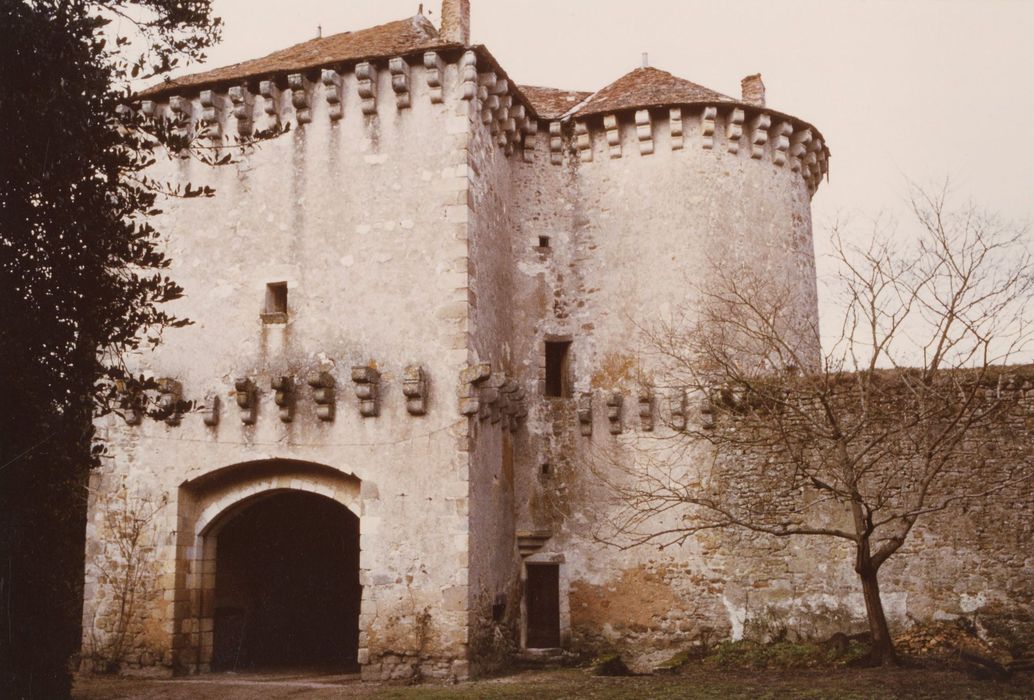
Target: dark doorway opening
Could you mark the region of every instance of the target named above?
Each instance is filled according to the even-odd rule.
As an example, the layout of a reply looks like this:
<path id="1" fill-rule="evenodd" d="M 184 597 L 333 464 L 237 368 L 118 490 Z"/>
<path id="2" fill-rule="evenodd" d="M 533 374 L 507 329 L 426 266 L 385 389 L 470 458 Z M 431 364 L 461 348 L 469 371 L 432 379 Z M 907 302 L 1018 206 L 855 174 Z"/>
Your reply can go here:
<path id="1" fill-rule="evenodd" d="M 558 564 L 528 564 L 527 569 L 526 603 L 527 623 L 526 646 L 530 648 L 560 648 L 559 568 Z"/>
<path id="2" fill-rule="evenodd" d="M 284 491 L 261 499 L 240 511 L 218 531 L 212 668 L 216 670 L 301 667 L 346 670 L 357 668 L 358 624 L 361 595 L 359 580 L 359 519 L 345 507 L 327 498 L 309 493 Z"/>

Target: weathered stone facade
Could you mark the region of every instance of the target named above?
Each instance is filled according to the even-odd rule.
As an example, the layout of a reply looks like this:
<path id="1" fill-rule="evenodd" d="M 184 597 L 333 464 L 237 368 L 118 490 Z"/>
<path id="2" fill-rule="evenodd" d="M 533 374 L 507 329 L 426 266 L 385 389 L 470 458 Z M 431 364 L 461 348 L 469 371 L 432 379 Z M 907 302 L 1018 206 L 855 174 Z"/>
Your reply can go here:
<path id="1" fill-rule="evenodd" d="M 162 86 L 146 93 L 138 108 L 155 116 L 180 114 L 218 127 L 217 143 L 283 121 L 294 128 L 222 169 L 175 159 L 155 166 L 155 177 L 213 186 L 216 197 L 172 203 L 160 217 L 177 281 L 187 292 L 170 310 L 195 321 L 135 361 L 139 368 L 168 379 L 168 397 L 198 401 L 198 410 L 160 422 L 109 417 L 97 422 L 111 456 L 91 480 L 83 654 L 101 657 L 121 633 L 124 665 L 207 671 L 231 635 L 239 652 L 250 631 L 229 631 L 228 615 L 259 616 L 260 596 L 220 567 L 219 535 L 245 519 L 251 505 L 286 492 L 309 493 L 337 503 L 358 518 L 358 540 L 343 561 L 357 561 L 358 642 L 348 655 L 369 678 L 468 676 L 539 644 L 529 637 L 528 569 L 556 567 L 556 647 L 630 646 L 643 654 L 680 647 L 698 636 L 752 633 L 770 622 L 817 634 L 860 618 L 848 558 L 816 562 L 814 549 L 799 543 L 703 538 L 676 551 L 612 550 L 592 538 L 606 497 L 586 466 L 598 449 L 629 449 L 644 432 L 662 431 L 679 401 L 644 393 L 652 370 L 635 347 L 635 323 L 674 312 L 688 300 L 689 281 L 706 284 L 707 261 L 722 257 L 796 279 L 800 308 L 817 315 L 810 200 L 827 168 L 828 151 L 814 126 L 765 107 L 760 77 L 744 81 L 744 100 L 731 99 L 652 69 L 640 69 L 593 96 L 517 86 L 483 47 L 469 45 L 466 3 L 446 0 L 449 31 L 441 37 L 422 16 L 328 41 L 318 59 L 293 51 Z M 971 613 L 1030 587 L 1029 511 L 1020 517 L 1028 539 L 995 540 L 998 559 L 975 554 L 980 538 L 958 544 L 926 533 L 928 554 L 888 573 L 887 588 L 894 620 Z M 915 589 L 945 550 L 960 573 L 952 586 Z M 545 396 L 557 368 L 563 373 L 557 397 Z"/>

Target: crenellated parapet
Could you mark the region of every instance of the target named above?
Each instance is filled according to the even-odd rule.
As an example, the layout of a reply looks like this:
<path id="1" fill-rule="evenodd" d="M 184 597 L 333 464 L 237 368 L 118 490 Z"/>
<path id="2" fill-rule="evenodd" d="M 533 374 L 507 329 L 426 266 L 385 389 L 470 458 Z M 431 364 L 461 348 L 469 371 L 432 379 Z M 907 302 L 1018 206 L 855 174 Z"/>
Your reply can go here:
<path id="1" fill-rule="evenodd" d="M 815 128 L 801 120 L 757 106 L 730 103 L 630 109 L 581 117 L 576 113 L 564 119 L 549 122 L 549 162 L 559 166 L 572 157 L 583 163 L 633 157 L 656 157 L 665 153 L 678 158 L 678 152 L 696 148 L 712 152 L 718 157 L 728 156 L 767 163 L 791 173 L 800 173 L 810 192 L 814 193 L 829 169 L 829 150 Z"/>
<path id="2" fill-rule="evenodd" d="M 533 107 L 492 58 L 477 48 L 463 50 L 453 47 L 442 50 L 424 50 L 404 55 L 372 58 L 356 62 L 238 80 L 234 83 L 197 87 L 193 92 L 167 93 L 152 90 L 137 106 L 150 119 L 174 119 L 183 130 L 206 127 L 205 136 L 227 143 L 282 123 L 303 129 L 318 122 L 334 124 L 360 119 L 368 129 L 379 128 L 376 118 L 402 117 L 423 100 L 432 109 L 447 109 L 446 104 L 468 103 L 476 121 L 489 129 L 494 143 L 508 155 L 517 154 L 530 159 L 539 125 Z"/>

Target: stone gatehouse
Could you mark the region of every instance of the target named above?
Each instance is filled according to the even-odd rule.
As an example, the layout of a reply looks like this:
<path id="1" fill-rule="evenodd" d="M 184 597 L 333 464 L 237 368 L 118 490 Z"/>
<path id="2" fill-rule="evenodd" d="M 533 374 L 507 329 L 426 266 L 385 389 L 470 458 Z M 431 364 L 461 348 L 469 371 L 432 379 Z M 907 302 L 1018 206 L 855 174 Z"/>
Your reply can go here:
<path id="1" fill-rule="evenodd" d="M 863 610 L 848 559 L 820 562 L 804 543 L 747 543 L 729 550 L 712 538 L 663 552 L 607 548 L 592 535 L 607 496 L 585 465 L 596 449 L 624 448 L 646 432 L 662 432 L 686 413 L 683 396 L 647 394 L 635 345 L 635 320 L 670 312 L 687 300 L 687 279 L 706 283 L 707 260 L 722 256 L 796 278 L 798 307 L 817 316 L 810 202 L 828 168 L 829 150 L 815 126 L 767 106 L 760 75 L 744 78 L 741 97 L 729 97 L 652 67 L 637 68 L 594 93 L 518 85 L 485 47 L 470 42 L 468 0 L 444 0 L 440 30 L 421 15 L 365 30 L 316 39 L 252 61 L 167 82 L 143 93 L 138 110 L 210 125 L 216 145 L 280 122 L 293 128 L 221 169 L 178 159 L 156 164 L 155 177 L 215 187 L 216 197 L 173 202 L 158 220 L 174 264 L 170 274 L 187 292 L 170 310 L 194 321 L 133 362 L 163 379 L 164 401 L 195 400 L 198 409 L 155 422 L 133 414 L 97 421 L 112 456 L 91 480 L 84 621 L 84 655 L 119 646 L 126 664 L 190 671 L 266 665 L 360 665 L 365 677 L 464 676 L 491 668 L 522 649 L 628 647 L 647 660 L 700 637 L 748 634 L 773 618 L 809 634 L 859 622 Z M 936 590 L 908 594 L 899 570 L 885 584 L 893 619 L 963 614 L 1008 597 L 1006 579 L 1032 573 L 1030 551 L 976 572 L 962 555 L 946 562 Z"/>

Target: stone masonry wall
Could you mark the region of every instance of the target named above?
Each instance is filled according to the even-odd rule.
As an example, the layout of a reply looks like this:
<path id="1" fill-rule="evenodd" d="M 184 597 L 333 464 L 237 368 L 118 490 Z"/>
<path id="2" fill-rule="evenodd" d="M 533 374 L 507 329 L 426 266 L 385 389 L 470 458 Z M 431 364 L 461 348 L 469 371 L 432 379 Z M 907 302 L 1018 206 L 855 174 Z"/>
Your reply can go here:
<path id="1" fill-rule="evenodd" d="M 126 664 L 204 669 L 212 652 L 210 582 L 205 528 L 218 521 L 219 508 L 236 507 L 255 495 L 279 489 L 311 490 L 342 502 L 360 517 L 362 603 L 359 656 L 368 677 L 467 674 L 469 493 L 466 419 L 455 410 L 459 373 L 468 363 L 467 223 L 467 120 L 458 57 L 439 61 L 433 75 L 411 56 L 403 82 L 385 64 L 299 77 L 262 87 L 271 94 L 236 102 L 223 93 L 144 106 L 153 112 L 171 109 L 213 117 L 228 138 L 249 119 L 260 129 L 277 117 L 294 125 L 290 133 L 249 153 L 238 164 L 213 170 L 188 162 L 161 163 L 154 176 L 216 188 L 215 198 L 170 203 L 156 226 L 167 234 L 172 276 L 187 291 L 169 310 L 193 319 L 193 326 L 167 334 L 159 350 L 133 358 L 136 367 L 179 382 L 174 388 L 201 408 L 170 422 L 129 425 L 114 416 L 98 423 L 112 456 L 93 479 L 88 544 L 84 650 L 88 655 L 112 628 L 119 602 L 103 569 L 114 545 L 105 521 L 111 503 L 131 498 L 164 502 L 148 541 L 159 587 L 139 600 Z M 268 282 L 288 284 L 287 322 L 265 322 L 261 316 Z M 314 400 L 322 372 L 333 381 L 333 418 Z M 284 464 L 279 459 L 311 467 L 256 476 L 250 465 Z M 272 383 L 282 376 L 291 380 L 278 405 Z M 372 383 L 378 388 L 377 404 L 358 400 Z M 203 477 L 223 469 L 218 495 Z"/>

